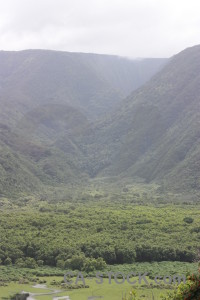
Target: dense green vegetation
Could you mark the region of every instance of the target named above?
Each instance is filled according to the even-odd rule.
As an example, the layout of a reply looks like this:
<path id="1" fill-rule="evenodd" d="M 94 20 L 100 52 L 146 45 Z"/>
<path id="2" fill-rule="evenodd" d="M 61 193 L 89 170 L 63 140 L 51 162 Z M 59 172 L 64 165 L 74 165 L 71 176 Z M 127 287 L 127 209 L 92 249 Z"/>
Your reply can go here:
<path id="1" fill-rule="evenodd" d="M 4 265 L 16 264 L 20 267 L 35 267 L 39 265 L 48 265 L 74 269 L 91 270 L 104 268 L 103 260 L 108 264 L 120 264 L 137 262 L 166 261 L 185 261 L 192 262 L 195 258 L 197 248 L 199 244 L 200 232 L 199 223 L 200 213 L 198 204 L 159 204 L 158 199 L 153 203 L 138 205 L 137 198 L 128 199 L 124 201 L 100 199 L 101 195 L 96 194 L 89 200 L 73 200 L 51 204 L 46 201 L 35 202 L 27 201 L 26 206 L 18 209 L 5 209 L 1 210 L 0 229 L 1 240 L 0 245 L 0 258 Z M 103 261 L 97 261 L 100 256 Z"/>

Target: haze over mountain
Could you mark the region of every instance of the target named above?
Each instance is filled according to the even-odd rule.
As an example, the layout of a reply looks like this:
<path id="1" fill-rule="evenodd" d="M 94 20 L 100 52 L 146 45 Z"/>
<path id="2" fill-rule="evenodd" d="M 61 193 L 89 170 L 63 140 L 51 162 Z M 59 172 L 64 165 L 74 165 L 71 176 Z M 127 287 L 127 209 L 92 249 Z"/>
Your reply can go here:
<path id="1" fill-rule="evenodd" d="M 167 60 L 165 59 L 155 59 L 131 60 L 115 56 L 91 54 L 75 53 L 40 50 L 29 50 L 25 51 L 13 52 L 0 51 L 0 100 L 1 122 L 11 123 L 15 120 L 19 120 L 25 113 L 39 106 L 50 104 L 69 105 L 77 108 L 89 118 L 94 120 L 97 117 L 113 108 L 117 103 L 135 89 L 142 85 L 160 69 Z"/>
<path id="2" fill-rule="evenodd" d="M 135 78 L 135 63 L 143 69 L 145 62 L 133 62 L 116 57 L 81 54 L 61 53 L 45 51 L 28 51 L 16 53 L 0 53 L 1 57 L 9 55 L 8 61 L 1 60 L 0 76 L 1 88 L 0 104 L 1 108 L 1 158 L 0 162 L 1 188 L 2 193 L 12 190 L 17 191 L 21 185 L 20 191 L 30 192 L 33 188 L 39 191 L 47 185 L 53 186 L 81 181 L 88 178 L 102 177 L 123 179 L 140 180 L 148 183 L 156 182 L 164 188 L 175 191 L 185 191 L 200 190 L 200 135 L 199 131 L 200 109 L 200 45 L 187 49 L 176 55 L 151 79 L 142 86 Z M 130 92 L 132 86 L 133 91 L 137 86 L 141 86 L 120 102 L 121 98 Z M 103 113 L 113 107 L 117 107 L 107 117 Z M 158 66 L 158 61 L 156 61 L 158 71 L 165 60 Z M 101 115 L 101 119 L 94 121 Z M 93 119 L 92 124 L 88 119 Z M 11 126 L 12 130 L 7 125 Z"/>

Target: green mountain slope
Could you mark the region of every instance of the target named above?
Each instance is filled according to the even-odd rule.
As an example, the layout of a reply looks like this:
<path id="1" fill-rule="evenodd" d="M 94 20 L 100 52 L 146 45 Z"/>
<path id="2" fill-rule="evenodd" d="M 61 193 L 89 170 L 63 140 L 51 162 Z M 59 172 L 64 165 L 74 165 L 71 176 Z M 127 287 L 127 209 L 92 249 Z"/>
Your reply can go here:
<path id="1" fill-rule="evenodd" d="M 173 57 L 168 65 L 143 87 L 134 92 L 122 103 L 121 107 L 105 121 L 98 124 L 90 142 L 87 146 L 89 155 L 95 151 L 97 153 L 95 159 L 89 163 L 92 176 L 104 176 L 139 177 L 148 182 L 155 180 L 161 182 L 165 185 L 178 190 L 185 189 L 200 188 L 200 170 L 199 166 L 200 160 L 200 133 L 199 129 L 200 111 L 200 46 L 196 46 L 188 49 Z"/>
<path id="2" fill-rule="evenodd" d="M 65 106 L 53 106 L 47 105 L 34 110 L 29 113 L 19 122 L 17 127 L 13 129 L 4 124 L 0 124 L 0 195 L 7 195 L 12 196 L 29 193 L 34 194 L 43 193 L 51 186 L 58 186 L 64 184 L 75 183 L 80 182 L 82 176 L 87 180 L 87 175 L 83 173 L 81 168 L 82 154 L 73 142 L 72 137 L 77 134 L 81 134 L 81 131 L 88 126 L 88 122 L 85 116 L 74 108 Z M 64 141 L 65 146 L 63 152 L 62 139 L 61 139 L 60 148 L 54 146 L 54 140 L 59 139 L 59 132 L 61 138 L 65 130 L 68 134 Z"/>

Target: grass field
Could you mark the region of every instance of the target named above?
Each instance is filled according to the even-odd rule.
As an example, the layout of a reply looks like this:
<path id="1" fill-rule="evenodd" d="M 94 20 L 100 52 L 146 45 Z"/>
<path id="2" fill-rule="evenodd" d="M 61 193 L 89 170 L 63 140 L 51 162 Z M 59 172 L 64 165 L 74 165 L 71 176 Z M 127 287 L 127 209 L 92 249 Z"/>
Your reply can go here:
<path id="1" fill-rule="evenodd" d="M 116 284 L 113 280 L 111 284 L 109 284 L 108 279 L 105 279 L 103 284 L 100 285 L 96 284 L 95 279 L 91 280 L 86 280 L 86 284 L 89 285 L 89 288 L 85 288 L 68 291 L 64 291 L 60 293 L 56 294 L 56 296 L 64 296 L 68 295 L 73 300 L 87 300 L 91 296 L 99 296 L 104 297 L 101 299 L 110 300 L 118 300 L 122 299 L 122 296 L 129 293 L 132 288 L 130 284 L 126 282 L 121 285 Z M 17 292 L 26 291 L 34 293 L 46 293 L 48 290 L 37 289 L 32 287 L 32 284 L 23 284 L 19 285 L 18 283 L 9 283 L 8 286 L 0 288 L 1 299 Z M 137 286 L 136 288 L 138 296 L 141 296 L 141 299 L 153 299 L 151 295 L 154 295 L 154 299 L 160 299 L 160 295 L 165 294 L 169 289 L 150 288 L 142 287 Z M 48 300 L 53 299 L 54 295 L 49 295 L 47 296 L 34 296 L 35 299 L 40 300 Z M 53 280 L 61 280 L 61 277 L 53 277 L 51 278 L 45 278 L 47 281 L 47 286 L 54 290 L 54 287 L 50 287 L 50 282 Z"/>
<path id="2" fill-rule="evenodd" d="M 173 288 L 175 288 L 175 284 L 167 285 L 162 282 L 160 286 L 153 281 L 153 278 L 157 275 L 163 276 L 166 275 L 175 275 L 173 274 L 185 275 L 189 272 L 195 272 L 197 269 L 197 263 L 169 262 L 154 262 L 152 263 L 139 263 L 109 266 L 108 265 L 104 273 L 111 272 L 115 273 L 120 272 L 127 276 L 130 272 L 134 272 L 144 274 L 146 271 L 151 276 L 146 278 L 151 286 L 147 286 L 143 280 L 140 285 L 138 282 L 138 277 L 136 277 L 137 283 L 133 286 L 126 281 L 122 284 L 117 284 L 113 279 L 109 285 L 109 278 L 103 278 L 103 284 L 96 284 L 96 278 L 86 279 L 85 284 L 90 287 L 71 290 L 64 290 L 56 296 L 70 296 L 70 300 L 86 300 L 92 296 L 99 296 L 104 297 L 101 299 L 110 300 L 121 300 L 123 295 L 128 294 L 133 287 L 137 291 L 137 295 L 146 300 L 161 299 L 161 295 L 165 294 Z M 0 266 L 0 283 L 7 285 L 5 286 L 0 286 L 0 299 L 3 299 L 18 292 L 25 291 L 33 293 L 45 293 L 50 291 L 36 288 L 32 287 L 37 283 L 45 283 L 50 290 L 62 290 L 61 282 L 63 281 L 65 271 L 57 268 L 49 267 L 43 267 L 35 269 L 21 269 L 14 266 Z M 51 300 L 56 295 L 49 295 L 47 296 L 33 296 L 37 300 Z M 78 284 L 82 284 L 83 282 L 79 280 Z M 76 277 L 72 279 L 75 283 Z M 131 277 L 131 281 L 135 280 Z M 74 274 L 77 275 L 77 274 L 74 270 Z"/>

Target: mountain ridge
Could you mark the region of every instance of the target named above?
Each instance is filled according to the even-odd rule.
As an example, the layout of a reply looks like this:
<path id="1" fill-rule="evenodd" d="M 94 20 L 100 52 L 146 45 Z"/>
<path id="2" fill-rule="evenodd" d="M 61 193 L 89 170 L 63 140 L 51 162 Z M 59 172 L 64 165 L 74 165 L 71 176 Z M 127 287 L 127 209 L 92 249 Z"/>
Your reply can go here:
<path id="1" fill-rule="evenodd" d="M 5 122 L 9 122 L 2 113 L 3 111 L 7 117 L 12 112 L 12 119 L 18 120 L 20 116 L 29 111 L 37 106 L 49 103 L 71 105 L 80 110 L 88 117 L 93 120 L 97 117 L 109 110 L 117 103 L 129 94 L 130 90 L 135 89 L 149 79 L 168 60 L 164 59 L 155 59 L 139 62 L 122 58 L 115 56 L 77 53 L 61 52 L 46 50 L 26 50 L 17 52 L 0 52 L 0 85 L 1 91 L 0 98 L 1 118 Z M 11 105 L 15 107 L 16 113 L 12 109 Z M 10 124 L 13 125 L 11 120 Z"/>

